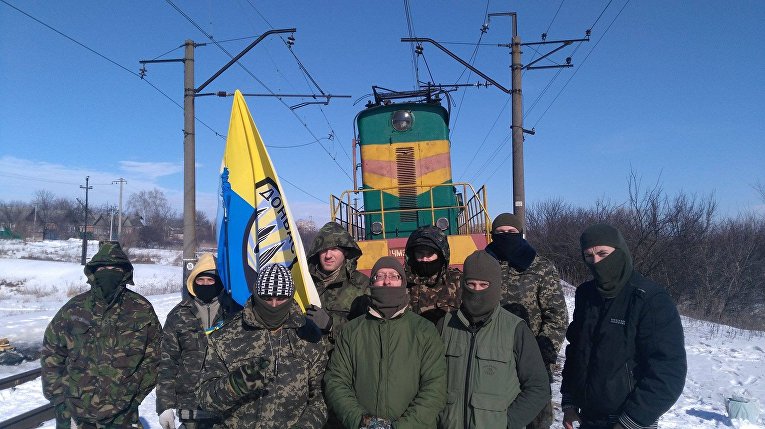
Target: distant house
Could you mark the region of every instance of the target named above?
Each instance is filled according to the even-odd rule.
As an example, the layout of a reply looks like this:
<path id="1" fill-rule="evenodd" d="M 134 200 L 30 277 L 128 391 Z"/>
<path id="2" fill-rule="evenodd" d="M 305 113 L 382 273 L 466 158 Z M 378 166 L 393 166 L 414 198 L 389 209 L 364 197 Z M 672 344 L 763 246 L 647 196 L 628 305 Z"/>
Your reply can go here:
<path id="1" fill-rule="evenodd" d="M 92 223 L 88 228 L 88 232 L 92 234 L 92 238 L 100 240 L 118 239 L 118 215 L 100 214 Z M 144 226 L 140 216 L 136 215 L 122 217 L 122 236 L 131 234 L 138 229 Z"/>

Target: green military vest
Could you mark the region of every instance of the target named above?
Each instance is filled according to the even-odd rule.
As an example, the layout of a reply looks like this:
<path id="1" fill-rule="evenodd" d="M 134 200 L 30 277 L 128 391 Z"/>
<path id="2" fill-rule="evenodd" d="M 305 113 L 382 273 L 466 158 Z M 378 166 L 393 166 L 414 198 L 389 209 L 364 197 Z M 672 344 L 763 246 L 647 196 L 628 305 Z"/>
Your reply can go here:
<path id="1" fill-rule="evenodd" d="M 521 391 L 514 354 L 515 331 L 520 320 L 498 306 L 490 317 L 488 323 L 474 334 L 468 330 L 469 322 L 460 310 L 446 315 L 443 323 L 442 338 L 445 344 L 447 363 L 447 404 L 439 416 L 439 429 L 490 429 L 507 427 L 507 409 Z"/>

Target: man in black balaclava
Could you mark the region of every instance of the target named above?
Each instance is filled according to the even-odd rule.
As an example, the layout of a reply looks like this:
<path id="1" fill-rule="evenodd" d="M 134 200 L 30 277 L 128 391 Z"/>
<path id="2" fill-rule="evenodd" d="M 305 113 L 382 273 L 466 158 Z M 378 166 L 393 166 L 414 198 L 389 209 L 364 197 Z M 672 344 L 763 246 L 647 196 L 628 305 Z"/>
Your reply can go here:
<path id="1" fill-rule="evenodd" d="M 458 308 L 460 300 L 460 270 L 449 267 L 450 255 L 450 249 L 447 237 L 440 229 L 434 226 L 424 226 L 413 231 L 407 241 L 405 251 L 405 264 L 407 286 L 409 290 L 410 300 L 409 304 L 412 311 L 435 323 L 447 313 Z"/>
<path id="2" fill-rule="evenodd" d="M 568 341 L 561 388 L 565 428 L 572 429 L 576 420 L 582 429 L 629 429 L 656 428 L 659 417 L 673 405 L 683 390 L 687 368 L 683 331 L 680 318 L 674 303 L 664 288 L 645 278 L 634 270 L 630 252 L 622 235 L 616 228 L 605 224 L 595 224 L 585 229 L 580 240 L 582 257 L 595 278 L 577 287 L 573 319 L 566 334 Z"/>
<path id="3" fill-rule="evenodd" d="M 187 296 L 169 312 L 163 329 L 162 356 L 158 370 L 158 375 L 156 408 L 159 415 L 159 424 L 164 429 L 175 429 L 176 410 L 177 416 L 187 429 L 202 429 L 211 428 L 218 420 L 217 415 L 199 410 L 199 405 L 195 390 L 202 371 L 207 343 L 207 335 L 218 328 L 242 308 L 224 288 L 220 278 L 217 273 L 215 256 L 210 253 L 203 253 L 186 280 Z"/>
<path id="4" fill-rule="evenodd" d="M 496 259 L 484 251 L 477 251 L 466 258 L 464 264 L 462 302 L 460 309 L 450 313 L 438 323 L 446 348 L 448 381 L 450 400 L 439 416 L 439 428 L 450 429 L 519 428 L 528 424 L 550 400 L 550 390 L 547 373 L 535 340 L 529 328 L 523 320 L 500 307 L 501 269 Z M 487 407 L 496 412 L 485 412 Z"/>
<path id="5" fill-rule="evenodd" d="M 538 254 L 524 238 L 522 222 L 515 214 L 503 213 L 495 218 L 492 224 L 492 241 L 485 249 L 500 262 L 502 273 L 502 292 L 501 303 L 504 308 L 525 320 L 528 324 L 537 341 L 548 371 L 548 378 L 552 384 L 553 367 L 556 361 L 568 324 L 568 314 L 557 270 L 551 262 Z M 553 421 L 553 407 L 550 401 L 527 427 L 527 429 L 549 429 Z"/>
<path id="6" fill-rule="evenodd" d="M 327 403 L 345 428 L 366 428 L 389 429 L 393 427 L 436 428 L 436 418 L 446 400 L 446 385 L 445 362 L 443 345 L 433 324 L 408 309 L 408 294 L 404 268 L 397 259 L 387 256 L 378 260 L 372 268 L 370 291 L 371 303 L 367 314 L 350 321 L 346 324 L 335 344 L 325 379 Z"/>

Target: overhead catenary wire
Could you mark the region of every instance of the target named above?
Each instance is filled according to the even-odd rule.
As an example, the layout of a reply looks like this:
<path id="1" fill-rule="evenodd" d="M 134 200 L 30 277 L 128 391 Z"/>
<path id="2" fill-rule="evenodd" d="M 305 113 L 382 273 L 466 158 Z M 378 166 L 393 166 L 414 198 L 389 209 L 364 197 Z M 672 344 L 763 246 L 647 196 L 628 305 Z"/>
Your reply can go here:
<path id="1" fill-rule="evenodd" d="M 629 2 L 631 0 L 627 0 L 623 6 L 598 40 L 592 47 L 580 64 L 574 71 L 544 111 L 533 125 L 532 129 L 537 127 L 544 116 L 549 110 L 561 94 L 568 84 L 573 78 L 590 55 L 600 42 Z M 562 68 L 548 83 L 540 94 L 535 100 L 530 107 L 523 115 L 524 120 L 539 102 L 544 94 L 551 88 L 552 84 L 562 71 Z M 609 0 L 593 23 L 588 29 L 588 34 L 592 31 L 611 4 L 614 0 Z M 512 152 L 507 154 L 491 172 L 487 177 L 492 177 L 503 164 L 512 156 Z M 582 45 L 582 42 L 579 42 L 572 52 L 571 56 L 575 55 Z M 487 170 L 481 169 L 477 170 L 485 174 Z M 488 162 L 483 164 L 487 166 Z M 506 137 L 504 141 L 508 140 Z M 494 158 L 489 157 L 490 160 Z"/>
<path id="2" fill-rule="evenodd" d="M 309 88 L 313 85 L 323 96 L 325 93 L 314 79 L 292 48 L 292 44 L 291 44 L 281 36 L 279 36 L 297 63 L 300 70 L 302 71 L 304 80 Z M 258 9 L 250 0 L 246 0 L 248 4 L 255 12 L 266 24 L 271 29 L 275 29 L 271 23 Z M 319 109 L 327 124 L 330 130 L 330 135 L 333 136 L 338 136 L 337 135 L 323 108 L 319 105 Z M 352 161 L 344 145 L 339 145 L 346 158 L 350 161 Z M 286 76 L 282 75 L 287 82 L 289 81 Z"/>
<path id="3" fill-rule="evenodd" d="M 594 50 L 605 36 L 631 0 L 627 0 L 622 7 L 609 24 L 601 36 L 593 46 L 582 61 L 577 69 L 572 74 L 544 112 L 534 125 L 535 128 L 553 104 L 562 93 L 565 88 L 576 74 L 576 73 L 586 61 Z M 496 172 L 510 157 L 513 153 L 509 153 L 489 175 L 491 178 Z M 595 25 L 603 13 L 603 11 L 595 22 Z M 606 7 L 611 4 L 610 0 Z"/>
<path id="4" fill-rule="evenodd" d="M 322 148 L 333 161 L 343 174 L 350 180 L 353 178 L 342 167 L 337 160 L 323 144 L 319 140 L 319 139 L 310 128 L 306 122 L 301 119 L 294 110 L 290 108 L 284 100 L 278 97 L 276 93 L 245 66 L 241 62 L 237 61 L 237 65 L 255 80 L 268 92 L 277 98 L 280 103 L 289 110 L 294 117 L 303 125 L 306 130 Z M 222 51 L 231 58 L 235 57 L 216 41 L 213 36 L 206 31 L 189 16 L 170 0 L 166 0 L 173 8 L 185 18 Z"/>
<path id="5" fill-rule="evenodd" d="M 183 110 L 183 106 L 171 98 L 170 96 L 144 77 L 122 65 L 110 58 L 59 30 L 4 0 L 0 0 L 1 2 L 14 9 L 31 19 L 76 44 L 114 65 L 147 83 L 151 87 L 162 95 L 168 100 Z M 195 120 L 207 128 L 216 135 L 223 138 L 223 135 L 219 133 L 206 123 L 197 117 L 195 117 Z"/>
<path id="6" fill-rule="evenodd" d="M 14 9 L 31 19 L 92 53 L 145 82 L 179 108 L 183 109 L 182 105 L 174 100 L 166 93 L 154 84 L 144 77 L 143 78 L 137 73 L 120 64 L 116 61 L 104 55 L 92 48 L 48 24 L 25 11 L 22 10 L 4 0 L 0 0 L 1 2 Z M 225 139 L 225 135 L 221 134 L 199 118 L 195 116 L 195 120 L 208 129 L 218 137 Z M 80 183 L 59 182 L 46 180 L 37 178 L 26 177 L 26 179 L 52 183 L 69 184 L 76 185 Z M 327 202 L 297 187 L 282 176 L 279 177 L 289 183 L 303 192 L 320 201 Z M 167 53 L 172 52 L 175 48 Z"/>
<path id="7" fill-rule="evenodd" d="M 482 142 L 474 152 L 473 155 L 467 165 L 464 169 L 461 177 L 465 175 L 475 159 L 480 152 L 507 107 L 510 100 L 508 97 L 505 102 L 497 117 L 488 131 Z M 550 81 L 545 88 L 532 105 L 532 109 L 541 98 L 557 77 L 561 73 L 562 69 L 561 68 Z M 561 0 L 561 2 L 553 17 L 547 27 L 546 33 L 550 33 L 549 32 L 565 1 L 565 0 Z M 509 140 L 509 134 L 503 138 L 502 143 L 495 149 L 494 153 L 497 153 L 503 144 Z M 532 48 L 535 52 L 535 56 L 532 57 L 532 61 L 539 52 L 537 49 L 532 46 Z M 484 166 L 488 164 L 492 158 L 490 156 L 482 165 Z M 482 37 L 487 29 L 487 27 L 482 27 Z M 485 14 L 488 16 L 488 0 Z M 478 40 L 477 46 L 481 45 L 481 39 Z M 476 171 L 480 172 L 484 170 L 480 168 Z"/>
<path id="8" fill-rule="evenodd" d="M 589 57 L 605 36 L 631 0 L 626 0 L 622 7 L 609 24 L 601 36 L 592 47 L 581 62 L 561 88 L 542 114 L 540 116 L 535 123 L 534 128 L 538 125 L 555 102 L 560 96 L 577 73 L 586 62 Z M 591 30 L 605 11 L 605 9 L 590 28 Z M 606 8 L 611 4 L 611 0 L 606 6 Z"/>
<path id="9" fill-rule="evenodd" d="M 471 66 L 475 63 L 482 38 L 487 31 L 486 24 L 482 24 L 478 41 L 475 46 L 468 62 Z M 452 134 L 456 131 L 464 99 L 467 91 L 463 90 L 458 104 L 457 111 L 454 117 L 453 123 L 450 128 Z M 465 66 L 456 81 L 458 84 L 467 70 L 468 72 L 465 82 L 469 81 L 472 75 L 472 70 L 470 70 Z M 489 0 L 487 0 L 484 15 L 484 23 L 488 15 Z"/>

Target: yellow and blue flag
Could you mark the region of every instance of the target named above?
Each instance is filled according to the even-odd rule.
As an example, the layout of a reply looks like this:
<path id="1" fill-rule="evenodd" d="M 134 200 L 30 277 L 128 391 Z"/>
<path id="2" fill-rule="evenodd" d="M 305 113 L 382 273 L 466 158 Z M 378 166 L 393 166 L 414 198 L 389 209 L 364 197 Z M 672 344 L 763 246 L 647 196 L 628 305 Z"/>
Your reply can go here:
<path id="1" fill-rule="evenodd" d="M 243 305 L 251 294 L 260 267 L 275 263 L 283 264 L 291 271 L 295 285 L 295 299 L 303 309 L 310 304 L 320 305 L 319 297 L 307 267 L 305 254 L 296 224 L 296 220 L 292 215 L 278 177 L 242 94 L 237 90 L 235 94 L 220 175 L 220 202 L 217 219 L 218 235 L 218 269 L 221 279 L 236 301 Z"/>

